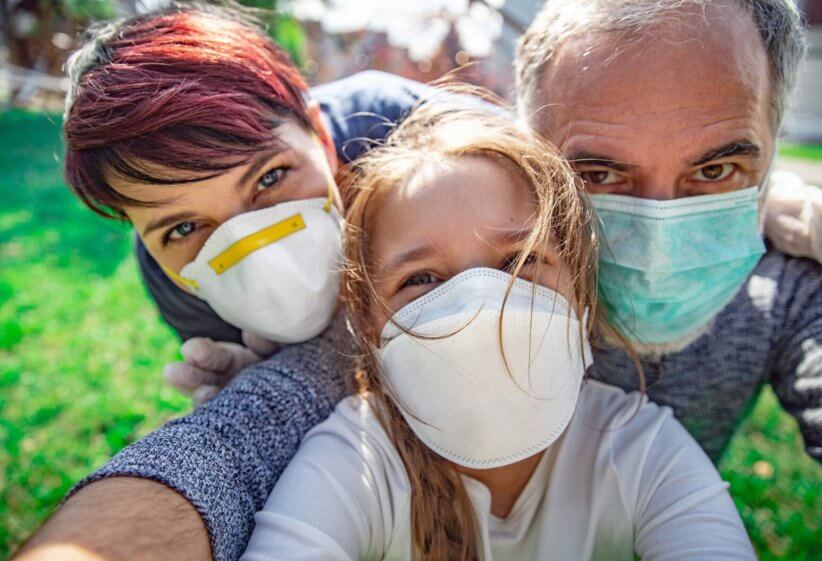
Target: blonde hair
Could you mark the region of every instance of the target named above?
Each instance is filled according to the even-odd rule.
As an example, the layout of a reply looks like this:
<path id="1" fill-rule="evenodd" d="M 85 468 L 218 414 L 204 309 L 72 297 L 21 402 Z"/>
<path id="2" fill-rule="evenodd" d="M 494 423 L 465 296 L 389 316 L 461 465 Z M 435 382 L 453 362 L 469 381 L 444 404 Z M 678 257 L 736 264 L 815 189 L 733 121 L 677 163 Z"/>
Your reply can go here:
<path id="1" fill-rule="evenodd" d="M 377 295 L 372 277 L 369 243 L 373 217 L 382 194 L 409 181 L 421 167 L 434 161 L 445 164 L 466 157 L 477 156 L 489 158 L 514 170 L 532 189 L 537 205 L 533 228 L 512 274 L 516 278 L 530 253 L 544 244 L 554 244 L 570 276 L 578 317 L 582 317 L 584 308 L 595 309 L 597 247 L 592 210 L 580 192 L 574 173 L 553 147 L 529 133 L 520 130 L 506 117 L 442 102 L 431 102 L 417 109 L 396 129 L 383 146 L 372 150 L 342 177 L 342 190 L 348 194 L 345 252 L 347 263 L 343 280 L 343 298 L 362 353 L 357 378 L 360 390 L 371 392 L 381 421 L 403 460 L 412 488 L 412 535 L 417 558 L 431 561 L 477 561 L 479 556 L 473 508 L 457 471 L 419 440 L 404 419 L 381 377 L 378 363 L 372 351 L 379 334 L 374 333 L 372 308 L 375 304 L 390 318 L 390 312 Z M 593 321 L 581 327 L 591 333 Z"/>

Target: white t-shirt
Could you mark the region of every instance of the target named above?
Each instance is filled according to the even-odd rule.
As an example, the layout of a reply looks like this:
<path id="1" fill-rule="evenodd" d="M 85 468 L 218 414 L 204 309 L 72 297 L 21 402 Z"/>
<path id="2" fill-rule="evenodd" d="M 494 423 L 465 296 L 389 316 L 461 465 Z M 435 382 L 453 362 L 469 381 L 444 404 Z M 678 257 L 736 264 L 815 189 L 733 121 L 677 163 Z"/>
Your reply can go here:
<path id="1" fill-rule="evenodd" d="M 636 552 L 644 561 L 673 561 L 756 560 L 755 554 L 731 498 L 712 463 L 667 408 L 650 403 L 637 393 L 625 394 L 622 390 L 596 382 L 585 382 L 573 417 L 562 439 L 549 448 L 508 516 L 503 520 L 490 513 L 491 494 L 483 484 L 466 476 L 462 476 L 476 513 L 484 561 L 532 561 L 634 561 Z M 412 555 L 410 488 L 404 464 L 365 397 L 353 396 L 342 401 L 328 420 L 311 430 L 260 512 L 243 561 L 353 561 L 366 560 L 411 561 Z"/>

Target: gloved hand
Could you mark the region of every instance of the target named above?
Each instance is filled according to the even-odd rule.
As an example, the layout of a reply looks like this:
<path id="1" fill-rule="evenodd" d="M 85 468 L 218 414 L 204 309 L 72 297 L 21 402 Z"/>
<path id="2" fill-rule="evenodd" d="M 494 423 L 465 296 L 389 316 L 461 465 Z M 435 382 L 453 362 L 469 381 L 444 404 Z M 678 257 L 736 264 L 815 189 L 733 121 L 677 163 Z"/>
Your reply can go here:
<path id="1" fill-rule="evenodd" d="M 772 172 L 765 203 L 765 233 L 777 249 L 790 255 L 815 259 L 822 264 L 822 188 L 805 184 L 803 180 L 794 174 L 786 172 Z"/>
<path id="2" fill-rule="evenodd" d="M 259 362 L 273 354 L 280 348 L 279 344 L 264 339 L 247 331 L 242 332 L 243 345 L 199 337 L 186 340 L 180 348 L 184 361 L 167 364 L 163 371 L 164 380 L 179 391 L 191 396 L 195 405 L 199 405 L 215 396 L 224 387 L 244 368 Z"/>

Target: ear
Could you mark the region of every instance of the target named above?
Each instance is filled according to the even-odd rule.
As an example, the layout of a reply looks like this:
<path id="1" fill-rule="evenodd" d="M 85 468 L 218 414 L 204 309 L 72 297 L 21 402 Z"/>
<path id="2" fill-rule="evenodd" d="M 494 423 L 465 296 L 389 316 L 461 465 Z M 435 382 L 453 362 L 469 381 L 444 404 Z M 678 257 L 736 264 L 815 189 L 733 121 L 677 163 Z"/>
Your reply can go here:
<path id="1" fill-rule="evenodd" d="M 311 101 L 307 105 L 309 121 L 316 135 L 324 149 L 332 174 L 336 174 L 339 168 L 339 164 L 337 156 L 336 147 L 331 133 L 326 126 L 322 118 L 322 112 L 319 104 L 315 101 Z"/>

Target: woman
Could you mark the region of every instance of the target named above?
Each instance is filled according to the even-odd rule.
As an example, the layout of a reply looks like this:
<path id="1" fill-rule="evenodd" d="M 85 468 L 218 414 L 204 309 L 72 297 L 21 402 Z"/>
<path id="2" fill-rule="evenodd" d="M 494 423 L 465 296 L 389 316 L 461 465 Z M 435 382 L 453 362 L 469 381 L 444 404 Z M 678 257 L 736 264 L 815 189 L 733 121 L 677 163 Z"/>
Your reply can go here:
<path id="1" fill-rule="evenodd" d="M 333 177 L 339 163 L 355 159 L 425 94 L 428 87 L 382 73 L 364 73 L 310 90 L 286 54 L 259 29 L 235 12 L 197 7 L 176 7 L 109 24 L 95 32 L 84 48 L 74 54 L 68 66 L 72 87 L 65 112 L 66 176 L 70 187 L 89 208 L 106 217 L 129 221 L 135 227 L 137 254 L 146 284 L 164 316 L 184 340 L 195 338 L 182 349 L 188 361 L 211 370 L 175 366 L 169 372 L 171 381 L 200 401 L 213 395 L 227 380 L 214 371 L 213 353 L 229 349 L 224 374 L 234 374 L 242 364 L 260 359 L 235 345 L 218 346 L 210 340 L 240 342 L 240 328 L 265 340 L 292 342 L 309 339 L 327 326 L 336 308 L 339 237 L 339 199 Z M 309 211 L 315 220 L 278 243 L 264 244 L 218 275 L 207 263 L 241 238 L 264 230 L 299 213 L 300 200 L 321 200 L 321 212 Z M 179 274 L 190 264 L 189 276 Z M 333 209 L 324 204 L 333 197 Z"/>
<path id="2" fill-rule="evenodd" d="M 581 198 L 572 172 L 546 145 L 489 114 L 430 105 L 408 118 L 383 148 L 369 154 L 357 165 L 357 191 L 347 215 L 345 294 L 349 318 L 361 344 L 360 394 L 343 400 L 329 419 L 309 433 L 256 519 L 256 527 L 244 559 L 382 560 L 601 559 L 755 559 L 754 553 L 725 486 L 708 458 L 669 412 L 634 394 L 582 378 L 591 358 L 588 338 L 596 321 L 596 243 L 591 210 Z"/>

